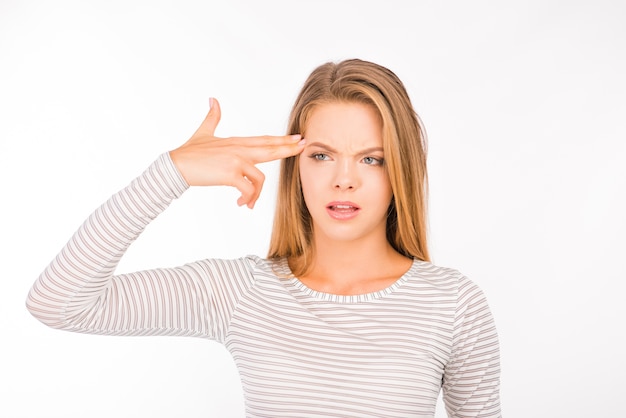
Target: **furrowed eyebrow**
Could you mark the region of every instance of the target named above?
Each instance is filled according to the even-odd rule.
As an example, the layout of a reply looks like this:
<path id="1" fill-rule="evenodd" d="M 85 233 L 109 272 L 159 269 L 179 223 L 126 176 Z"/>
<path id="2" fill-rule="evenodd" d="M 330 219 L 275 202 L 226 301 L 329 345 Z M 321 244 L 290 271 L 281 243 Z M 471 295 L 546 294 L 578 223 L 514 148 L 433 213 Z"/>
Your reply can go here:
<path id="1" fill-rule="evenodd" d="M 373 148 L 368 148 L 361 151 L 360 152 L 359 154 L 362 155 L 369 154 L 377 152 L 384 152 L 383 148 L 381 147 L 371 147 Z"/>
<path id="2" fill-rule="evenodd" d="M 307 145 L 310 147 L 316 147 L 321 148 L 333 153 L 337 153 L 338 151 L 331 147 L 323 143 L 318 142 L 314 142 Z"/>
<path id="3" fill-rule="evenodd" d="M 316 147 L 321 148 L 328 151 L 332 153 L 337 153 L 338 151 L 332 147 L 326 144 L 319 142 L 315 142 L 308 144 L 308 147 Z M 377 152 L 384 152 L 383 148 L 381 147 L 370 147 L 372 148 L 367 148 L 356 153 L 356 155 L 363 155 L 372 153 Z"/>

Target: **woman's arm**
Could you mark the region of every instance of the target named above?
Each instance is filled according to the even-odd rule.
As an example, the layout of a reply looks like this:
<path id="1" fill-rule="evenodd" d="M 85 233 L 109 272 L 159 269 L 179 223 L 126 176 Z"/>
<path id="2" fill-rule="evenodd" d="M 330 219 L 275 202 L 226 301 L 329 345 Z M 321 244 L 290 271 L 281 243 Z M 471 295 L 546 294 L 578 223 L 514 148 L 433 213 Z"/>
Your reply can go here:
<path id="1" fill-rule="evenodd" d="M 262 181 L 256 163 L 296 154 L 303 148 L 295 136 L 236 138 L 221 139 L 212 136 L 219 119 L 219 104 L 214 100 L 212 108 L 202 125 L 190 140 L 177 150 L 162 155 L 140 176 L 98 208 L 83 224 L 34 284 L 28 296 L 27 307 L 36 318 L 51 327 L 82 332 L 143 335 L 156 334 L 213 336 L 215 325 L 210 318 L 215 317 L 211 279 L 221 267 L 205 262 L 193 263 L 179 268 L 149 270 L 130 274 L 114 275 L 115 268 L 126 250 L 150 222 L 187 189 L 190 185 L 233 185 L 243 193 L 238 203 L 252 207 L 260 192 Z M 245 274 L 244 266 L 236 266 L 241 272 Z"/>
<path id="2" fill-rule="evenodd" d="M 445 369 L 443 383 L 443 397 L 447 412 L 449 417 L 459 418 L 480 417 L 490 417 L 497 418 L 501 416 L 499 391 L 500 387 L 500 361 L 498 337 L 493 318 L 485 297 L 481 290 L 476 285 L 463 276 L 459 281 L 458 300 L 455 315 L 454 331 L 451 358 Z"/>
<path id="3" fill-rule="evenodd" d="M 198 315 L 205 310 L 209 293 L 202 285 L 199 274 L 188 268 L 164 269 L 114 276 L 113 272 L 125 251 L 151 221 L 189 187 L 171 162 L 169 154 L 164 153 L 140 176 L 98 208 L 81 226 L 34 284 L 28 296 L 27 307 L 34 316 L 46 325 L 56 328 L 82 332 L 117 334 L 156 333 L 176 326 L 179 321 L 177 311 L 185 310 L 188 315 Z M 183 294 L 195 295 L 191 303 L 185 303 L 185 299 L 177 296 Z"/>

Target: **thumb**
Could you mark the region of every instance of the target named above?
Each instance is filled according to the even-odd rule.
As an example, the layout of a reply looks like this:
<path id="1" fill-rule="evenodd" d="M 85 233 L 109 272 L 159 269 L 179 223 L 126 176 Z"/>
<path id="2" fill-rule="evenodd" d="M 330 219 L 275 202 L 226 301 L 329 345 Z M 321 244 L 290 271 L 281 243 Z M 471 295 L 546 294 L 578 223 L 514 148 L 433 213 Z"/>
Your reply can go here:
<path id="1" fill-rule="evenodd" d="M 196 133 L 206 135 L 213 136 L 221 117 L 221 111 L 219 103 L 216 98 L 210 98 L 210 109 L 207 115 L 202 123 L 198 129 Z"/>

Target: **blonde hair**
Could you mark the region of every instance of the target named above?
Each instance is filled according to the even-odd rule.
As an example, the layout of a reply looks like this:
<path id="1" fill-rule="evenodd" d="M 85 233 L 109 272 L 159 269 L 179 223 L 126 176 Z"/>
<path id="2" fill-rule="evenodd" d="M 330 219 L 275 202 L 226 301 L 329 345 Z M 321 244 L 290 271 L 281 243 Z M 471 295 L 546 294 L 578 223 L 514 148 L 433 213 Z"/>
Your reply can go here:
<path id="1" fill-rule="evenodd" d="M 386 236 L 389 242 L 396 251 L 407 257 L 428 261 L 426 208 L 427 201 L 426 136 L 420 120 L 413 108 L 403 83 L 392 71 L 375 63 L 354 59 L 336 63 L 328 62 L 316 68 L 309 76 L 300 92 L 292 109 L 288 125 L 288 134 L 304 133 L 312 111 L 316 106 L 333 102 L 361 103 L 373 106 L 380 114 L 383 124 L 383 145 L 385 166 L 390 180 L 393 196 L 388 212 Z M 297 267 L 292 271 L 296 275 L 303 275 L 311 265 L 313 257 L 312 238 L 312 220 L 303 198 L 300 181 L 298 155 L 282 160 L 276 209 L 268 257 L 272 259 L 287 257 L 297 259 Z"/>

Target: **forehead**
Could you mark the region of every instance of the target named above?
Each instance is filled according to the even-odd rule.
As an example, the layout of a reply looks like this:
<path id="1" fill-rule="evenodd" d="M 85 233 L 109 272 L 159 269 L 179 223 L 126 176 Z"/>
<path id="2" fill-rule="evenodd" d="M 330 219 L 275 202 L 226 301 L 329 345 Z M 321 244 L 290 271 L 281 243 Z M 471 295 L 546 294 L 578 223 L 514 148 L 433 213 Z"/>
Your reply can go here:
<path id="1" fill-rule="evenodd" d="M 382 146 L 382 120 L 376 108 L 372 105 L 349 102 L 334 102 L 318 105 L 312 110 L 304 130 L 304 135 L 307 140 L 325 143 L 337 147 L 342 144 L 365 147 Z"/>

